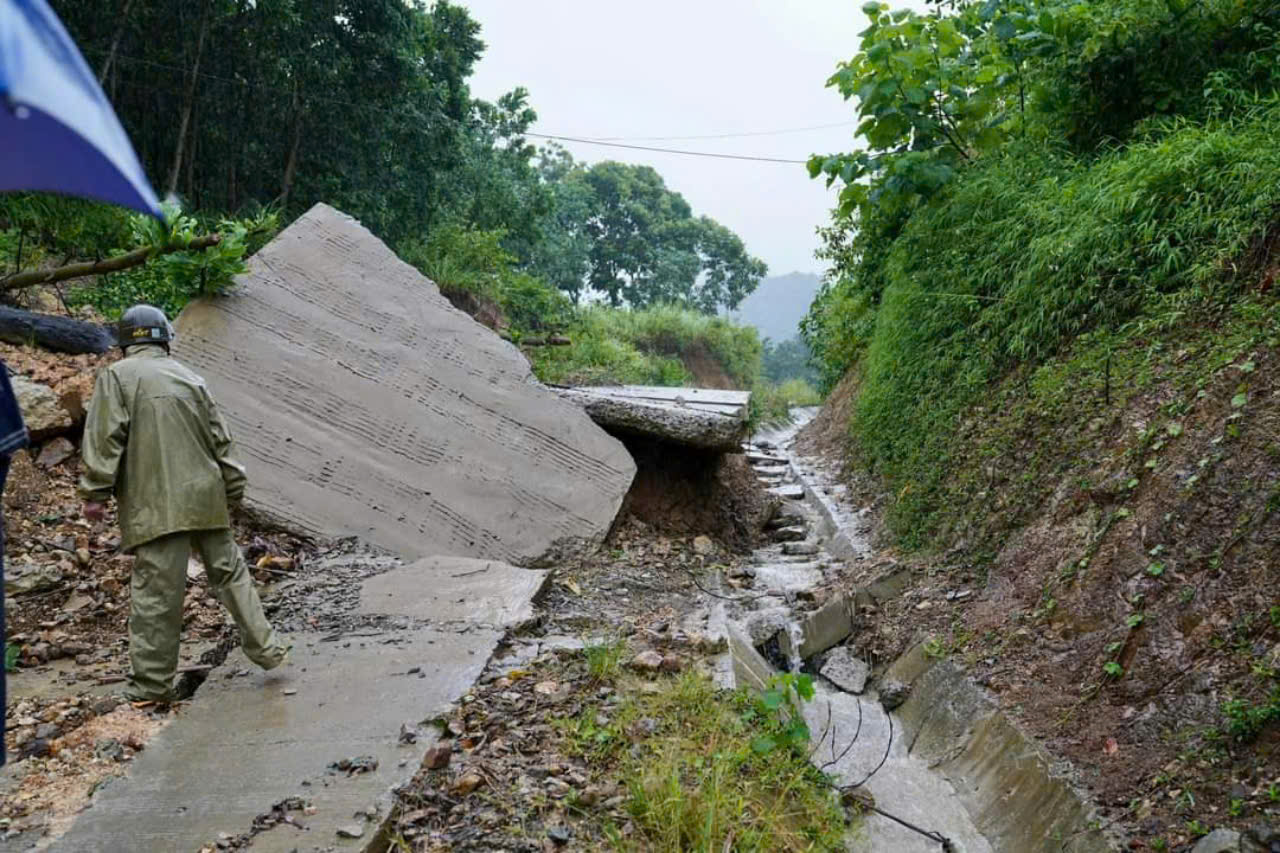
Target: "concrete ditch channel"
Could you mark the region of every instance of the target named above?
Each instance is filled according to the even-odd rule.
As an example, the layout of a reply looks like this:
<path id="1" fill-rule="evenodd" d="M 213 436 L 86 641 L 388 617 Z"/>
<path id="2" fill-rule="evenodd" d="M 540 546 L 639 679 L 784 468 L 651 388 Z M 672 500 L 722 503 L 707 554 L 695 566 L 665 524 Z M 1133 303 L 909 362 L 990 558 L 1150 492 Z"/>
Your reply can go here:
<path id="1" fill-rule="evenodd" d="M 871 591 L 841 588 L 837 580 L 841 564 L 870 555 L 861 514 L 842 507 L 840 488 L 816 460 L 796 459 L 789 450 L 796 432 L 815 412 L 804 409 L 792 426 L 759 437 L 746 451 L 763 483 L 783 499 L 783 508 L 772 524 L 775 543 L 756 552 L 751 582 L 722 577 L 721 588 L 733 601 L 720 603 L 716 617 L 730 639 L 722 670 L 725 685 L 761 689 L 781 670 L 806 671 L 815 675 L 816 696 L 804 709 L 813 737 L 812 762 L 876 807 L 846 842 L 849 851 L 962 851 L 966 853 L 1097 853 L 1118 849 L 1118 841 L 1099 830 L 1090 803 L 1070 784 L 1070 775 L 999 711 L 996 701 L 968 680 L 958 663 L 929 658 L 918 646 L 890 665 L 874 668 L 859 657 L 856 639 L 860 604 Z M 897 594 L 891 585 L 874 591 L 877 596 Z"/>

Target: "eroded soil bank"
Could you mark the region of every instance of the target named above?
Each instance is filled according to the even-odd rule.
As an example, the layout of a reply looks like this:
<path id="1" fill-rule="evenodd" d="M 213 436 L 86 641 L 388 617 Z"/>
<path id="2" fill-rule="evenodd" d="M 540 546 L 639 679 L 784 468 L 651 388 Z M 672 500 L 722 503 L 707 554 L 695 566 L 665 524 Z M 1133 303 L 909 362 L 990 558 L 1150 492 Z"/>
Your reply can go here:
<path id="1" fill-rule="evenodd" d="M 1106 397 L 1096 352 L 1069 353 L 1029 384 L 1012 378 L 966 419 L 932 550 L 905 552 L 878 522 L 900 504 L 905 483 L 891 488 L 860 471 L 847 426 L 858 388 L 856 375 L 847 378 L 800 440 L 801 465 L 839 482 L 837 501 L 848 512 L 869 507 L 875 558 L 851 564 L 847 584 L 870 591 L 859 640 L 873 662 L 884 666 L 920 644 L 932 658 L 957 664 L 1053 756 L 1070 762 L 1106 824 L 1121 832 L 1132 849 L 1189 849 L 1216 826 L 1232 834 L 1234 849 L 1267 849 L 1280 828 L 1280 729 L 1276 725 L 1276 674 L 1280 669 L 1280 600 L 1277 596 L 1276 451 L 1280 428 L 1274 349 L 1258 343 L 1269 330 L 1245 327 L 1180 331 L 1178 339 L 1114 352 L 1111 397 Z"/>

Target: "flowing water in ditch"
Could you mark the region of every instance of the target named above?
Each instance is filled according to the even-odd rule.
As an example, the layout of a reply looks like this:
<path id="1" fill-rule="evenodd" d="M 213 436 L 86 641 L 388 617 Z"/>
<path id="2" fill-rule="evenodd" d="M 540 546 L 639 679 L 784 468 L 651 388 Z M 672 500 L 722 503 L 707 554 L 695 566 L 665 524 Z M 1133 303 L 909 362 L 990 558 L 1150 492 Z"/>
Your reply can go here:
<path id="1" fill-rule="evenodd" d="M 814 738 L 812 762 L 847 786 L 861 781 L 878 808 L 921 829 L 946 838 L 956 853 L 991 853 L 993 847 L 977 830 L 949 781 L 912 753 L 912 744 L 903 737 L 901 724 L 880 704 L 873 680 L 860 695 L 849 694 L 818 675 L 815 698 L 804 710 Z M 791 637 L 790 650 L 799 649 L 804 633 L 797 617 L 803 615 L 798 595 L 822 582 L 838 561 L 832 550 L 849 560 L 871 551 L 857 525 L 859 516 L 837 506 L 841 488 L 823 475 L 815 460 L 797 460 L 790 449 L 797 431 L 814 416 L 815 410 L 798 410 L 795 424 L 758 436 L 753 451 L 757 468 L 777 473 L 778 460 L 786 459 L 786 472 L 762 476 L 768 486 L 793 493 L 801 470 L 807 486 L 805 499 L 786 499 L 787 508 L 802 517 L 808 532 L 800 547 L 773 544 L 755 552 L 753 597 L 730 607 L 727 618 L 756 641 L 776 625 Z M 846 849 L 860 853 L 925 853 L 946 849 L 941 843 L 874 811 L 851 835 Z M 803 664 L 796 652 L 774 654 L 775 662 L 799 671 Z M 831 501 L 825 517 L 817 511 L 815 501 Z M 785 551 L 805 551 L 816 544 L 817 554 L 789 554 Z"/>

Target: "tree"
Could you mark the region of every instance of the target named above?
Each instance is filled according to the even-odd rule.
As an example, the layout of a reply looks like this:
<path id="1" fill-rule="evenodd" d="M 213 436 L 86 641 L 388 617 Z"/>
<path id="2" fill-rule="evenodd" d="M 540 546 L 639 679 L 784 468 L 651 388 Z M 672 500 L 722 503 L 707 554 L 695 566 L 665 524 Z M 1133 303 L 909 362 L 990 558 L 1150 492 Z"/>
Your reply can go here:
<path id="1" fill-rule="evenodd" d="M 543 154 L 541 169 L 544 180 L 552 186 L 553 210 L 545 250 L 536 257 L 533 268 L 578 300 L 589 291 L 600 295 L 613 306 L 643 307 L 664 303 L 682 304 L 706 313 L 716 313 L 721 307 L 734 308 L 755 288 L 768 270 L 763 262 L 748 255 L 740 238 L 724 226 L 705 216 L 696 218 L 683 196 L 667 188 L 661 176 L 650 167 L 607 161 L 587 167 L 575 164 L 561 149 Z"/>

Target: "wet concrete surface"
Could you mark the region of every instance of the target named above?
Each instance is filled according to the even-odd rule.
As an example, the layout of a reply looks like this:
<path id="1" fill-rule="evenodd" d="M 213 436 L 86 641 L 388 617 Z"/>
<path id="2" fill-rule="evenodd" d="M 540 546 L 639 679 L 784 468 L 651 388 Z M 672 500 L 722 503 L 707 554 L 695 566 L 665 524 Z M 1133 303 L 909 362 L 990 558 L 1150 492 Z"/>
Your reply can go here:
<path id="1" fill-rule="evenodd" d="M 147 747 L 126 778 L 107 786 L 52 849 L 69 853 L 173 853 L 249 832 L 255 818 L 289 797 L 301 797 L 311 808 L 291 814 L 297 825 L 279 825 L 254 837 L 250 849 L 269 851 L 360 850 L 388 815 L 390 789 L 412 777 L 436 732 L 424 723 L 465 692 L 481 672 L 508 625 L 520 619 L 547 573 L 480 562 L 463 592 L 453 595 L 473 605 L 442 612 L 430 608 L 431 597 L 449 593 L 437 570 L 419 564 L 389 569 L 393 561 L 355 553 L 330 557 L 318 574 L 299 582 L 278 611 L 284 624 L 316 626 L 291 633 L 294 648 L 289 665 L 264 674 L 236 651 L 215 669 L 189 705 Z M 369 772 L 348 773 L 330 768 L 340 761 L 369 758 Z M 360 839 L 341 839 L 336 830 L 357 824 L 363 829 Z M 402 726 L 415 735 L 411 744 L 401 737 Z"/>
<path id="2" fill-rule="evenodd" d="M 895 724 L 891 734 L 891 719 L 872 691 L 859 698 L 818 682 L 814 701 L 806 705 L 805 716 L 816 741 L 813 762 L 838 778 L 843 785 L 861 781 L 883 764 L 864 784 L 879 807 L 925 831 L 938 831 L 952 843 L 955 853 L 992 853 L 991 845 L 976 828 L 951 784 L 931 769 L 928 762 L 911 754 L 901 724 Z M 939 853 L 941 843 L 875 812 L 865 816 L 862 828 L 851 837 L 846 849 L 855 853 Z"/>

